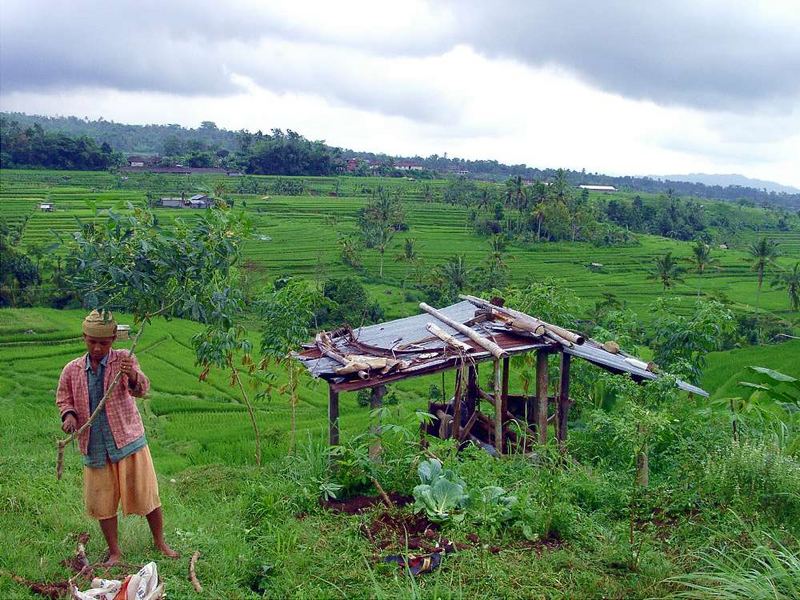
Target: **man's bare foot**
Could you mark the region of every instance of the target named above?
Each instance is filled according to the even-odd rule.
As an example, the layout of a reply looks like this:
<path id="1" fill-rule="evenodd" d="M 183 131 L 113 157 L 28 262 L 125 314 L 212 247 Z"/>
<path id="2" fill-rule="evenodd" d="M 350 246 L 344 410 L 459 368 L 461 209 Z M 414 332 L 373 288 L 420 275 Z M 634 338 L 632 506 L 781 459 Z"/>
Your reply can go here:
<path id="1" fill-rule="evenodd" d="M 113 553 L 108 552 L 106 559 L 102 562 L 100 564 L 101 567 L 106 568 L 112 567 L 116 565 L 120 560 L 122 556 L 121 552 Z"/>
<path id="2" fill-rule="evenodd" d="M 180 557 L 180 554 L 164 542 L 159 544 L 156 544 L 156 548 L 165 556 L 169 558 L 176 559 Z"/>

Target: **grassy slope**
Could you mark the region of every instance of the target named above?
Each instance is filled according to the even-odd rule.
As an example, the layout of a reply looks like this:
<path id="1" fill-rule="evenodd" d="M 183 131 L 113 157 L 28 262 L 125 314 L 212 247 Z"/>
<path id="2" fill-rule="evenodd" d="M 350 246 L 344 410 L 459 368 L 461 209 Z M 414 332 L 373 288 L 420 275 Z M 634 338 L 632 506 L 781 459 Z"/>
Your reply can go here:
<path id="1" fill-rule="evenodd" d="M 778 345 L 760 347 L 756 349 L 747 347 L 726 352 L 715 352 L 708 355 L 708 364 L 703 377 L 702 383 L 705 388 L 712 391 L 712 399 L 721 398 L 742 394 L 744 390 L 736 384 L 745 380 L 755 381 L 755 374 L 747 369 L 748 366 L 763 366 L 800 378 L 800 340 L 792 340 Z"/>
<path id="2" fill-rule="evenodd" d="M 192 593 L 185 577 L 187 555 L 199 548 L 204 554 L 198 571 L 210 598 L 255 598 L 249 587 L 263 564 L 273 573 L 264 583 L 267 597 L 363 597 L 383 593 L 392 598 L 413 594 L 412 584 L 393 578 L 393 570 L 380 567 L 372 575 L 365 565 L 374 563 L 373 551 L 358 530 L 361 519 L 313 513 L 301 520 L 290 517 L 303 506 L 290 485 L 292 463 L 286 461 L 288 408 L 280 398 L 259 407 L 258 418 L 265 441 L 265 468 L 254 468 L 252 434 L 245 413 L 223 377 L 213 373 L 206 384 L 198 381 L 188 343 L 196 325 L 183 321 L 158 322 L 143 336 L 138 358 L 153 382 L 151 395 L 141 405 L 159 477 L 169 536 L 185 557 L 175 563 L 152 556 L 145 522 L 136 518 L 123 519 L 121 533 L 127 560 L 135 565 L 156 558 L 172 598 L 190 597 Z M 99 558 L 104 546 L 97 526 L 82 515 L 81 470 L 78 454 L 70 449 L 63 481 L 55 482 L 53 440 L 60 434 L 53 400 L 54 388 L 61 366 L 83 350 L 76 334 L 81 312 L 40 309 L 0 310 L 0 423 L 5 451 L 0 460 L 0 568 L 33 579 L 60 580 L 66 573 L 58 562 L 72 551 L 71 533 L 87 530 L 93 535 L 88 549 L 91 560 Z M 679 555 L 653 553 L 639 574 L 619 570 L 618 540 L 625 540 L 625 522 L 604 522 L 599 515 L 593 540 L 539 555 L 520 548 L 501 552 L 469 551 L 448 558 L 448 568 L 425 580 L 419 593 L 428 598 L 441 593 L 459 596 L 586 596 L 599 589 L 612 598 L 638 594 L 675 569 Z M 301 388 L 299 414 L 300 438 L 319 442 L 324 436 L 326 388 L 305 377 Z M 365 430 L 369 416 L 348 394 L 342 401 L 342 421 L 346 437 Z M 422 395 L 432 379 L 418 379 L 397 386 L 402 399 L 398 415 L 423 404 Z M 33 597 L 5 577 L 0 577 L 0 598 L 28 598 Z M 694 525 L 687 523 L 674 526 L 675 541 L 690 534 Z M 726 357 L 711 357 L 712 371 Z M 47 342 L 29 343 L 44 335 Z"/>

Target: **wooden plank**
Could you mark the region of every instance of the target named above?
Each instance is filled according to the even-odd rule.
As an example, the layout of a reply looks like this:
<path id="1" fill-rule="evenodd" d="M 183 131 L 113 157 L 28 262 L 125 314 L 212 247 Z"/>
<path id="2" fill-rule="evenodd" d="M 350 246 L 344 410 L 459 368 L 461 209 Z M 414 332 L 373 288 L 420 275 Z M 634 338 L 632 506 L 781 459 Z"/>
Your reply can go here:
<path id="1" fill-rule="evenodd" d="M 542 349 L 537 351 L 536 370 L 536 384 L 537 406 L 536 411 L 538 440 L 539 444 L 546 444 L 547 440 L 548 380 L 548 353 Z"/>
<path id="2" fill-rule="evenodd" d="M 564 453 L 566 449 L 567 429 L 567 423 L 569 407 L 570 365 L 570 354 L 562 353 L 561 357 L 559 390 L 558 401 L 556 408 L 557 414 L 556 424 L 557 437 L 560 451 Z"/>
<path id="3" fill-rule="evenodd" d="M 498 359 L 508 355 L 500 346 L 476 332 L 469 327 L 448 317 L 440 311 L 423 302 L 418 305 L 422 310 L 430 314 L 440 321 L 444 323 L 468 337 L 493 355 L 493 356 Z"/>
<path id="4" fill-rule="evenodd" d="M 328 414 L 329 424 L 329 445 L 339 445 L 339 397 L 338 392 L 329 386 Z"/>

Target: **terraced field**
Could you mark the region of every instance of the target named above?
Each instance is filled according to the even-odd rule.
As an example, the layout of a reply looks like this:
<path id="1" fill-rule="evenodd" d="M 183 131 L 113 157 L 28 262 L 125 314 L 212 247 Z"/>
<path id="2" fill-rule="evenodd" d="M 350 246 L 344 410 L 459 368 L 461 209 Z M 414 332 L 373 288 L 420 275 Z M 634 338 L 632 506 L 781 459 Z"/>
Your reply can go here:
<path id="1" fill-rule="evenodd" d="M 321 279 L 353 273 L 340 261 L 337 237 L 356 231 L 356 214 L 378 186 L 402 191 L 410 230 L 398 233 L 385 254 L 384 279 L 378 279 L 378 252 L 363 252 L 369 289 L 384 306 L 388 316 L 402 316 L 414 309 L 413 294 L 407 298 L 403 283 L 411 277 L 411 267 L 396 259 L 406 237 L 414 238 L 425 271 L 456 254 L 463 254 L 470 269 L 478 266 L 488 253 L 487 239 L 473 234 L 468 225 L 466 208 L 440 202 L 445 181 L 410 181 L 398 178 L 293 178 L 255 177 L 258 186 L 274 185 L 278 179 L 302 182 L 305 195 L 227 194 L 252 219 L 254 234 L 245 247 L 246 258 L 255 271 L 256 280 L 290 273 Z M 239 179 L 216 175 L 200 176 L 131 174 L 127 179 L 107 173 L 3 171 L 0 180 L 0 200 L 3 216 L 14 224 L 27 219 L 22 244 L 48 244 L 75 229 L 78 219 L 92 219 L 93 208 L 125 210 L 128 203 L 141 204 L 150 196 L 173 194 L 179 189 L 208 190 L 221 181 L 232 191 L 240 184 Z M 596 247 L 587 243 L 512 244 L 506 252 L 513 282 L 546 277 L 560 278 L 585 302 L 579 311 L 586 315 L 603 293 L 613 293 L 647 318 L 647 307 L 663 293 L 659 284 L 647 278 L 654 257 L 670 249 L 679 259 L 691 256 L 690 244 L 652 236 L 640 236 L 640 244 L 632 247 Z M 722 268 L 700 276 L 690 273 L 670 293 L 689 299 L 699 293 L 723 293 L 743 310 L 751 310 L 757 286 L 747 260 L 746 245 L 762 233 L 746 230 L 731 250 L 714 250 Z M 800 232 L 769 232 L 768 236 L 779 241 L 784 256 L 778 262 L 787 268 L 800 258 Z M 763 309 L 788 317 L 786 293 L 765 286 L 760 300 Z M 177 217 L 189 220 L 195 213 L 185 210 L 157 209 L 163 224 Z M 56 213 L 39 212 L 38 203 L 44 200 L 55 202 Z M 756 220 L 762 209 L 736 207 Z M 590 262 L 604 265 L 599 271 L 589 269 Z M 647 196 L 647 204 L 659 199 Z M 630 193 L 618 195 L 629 200 Z M 610 196 L 597 196 L 605 202 Z"/>

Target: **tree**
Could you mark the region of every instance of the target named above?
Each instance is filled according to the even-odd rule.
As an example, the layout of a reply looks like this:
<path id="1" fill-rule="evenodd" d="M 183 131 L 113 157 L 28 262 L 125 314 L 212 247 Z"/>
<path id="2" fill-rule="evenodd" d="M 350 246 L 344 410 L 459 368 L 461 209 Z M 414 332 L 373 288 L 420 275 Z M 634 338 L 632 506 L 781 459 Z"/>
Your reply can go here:
<path id="1" fill-rule="evenodd" d="M 233 365 L 232 356 L 237 351 L 249 357 L 250 345 L 234 318 L 242 311 L 243 301 L 234 266 L 239 259 L 246 226 L 241 216 L 223 210 L 207 211 L 191 223 L 177 219 L 168 232 L 161 228 L 152 211 L 130 206 L 127 215 L 109 211 L 107 220 L 101 222 L 96 211 L 93 221 L 85 224 L 75 233 L 68 245 L 66 282 L 87 308 L 123 310 L 131 313 L 138 328 L 130 349 L 132 353 L 145 328 L 156 316 L 189 318 L 206 323 L 206 330 L 193 339 L 198 361 L 205 375 L 212 365 L 229 366 L 240 385 L 256 434 L 257 449 L 259 444 L 253 411 Z M 86 428 L 100 410 L 118 382 L 118 378 L 110 383 L 97 409 L 82 428 Z M 59 441 L 58 474 L 63 464 L 63 450 L 70 438 Z"/>
<path id="2" fill-rule="evenodd" d="M 756 301 L 756 314 L 758 314 L 760 305 L 760 294 L 763 282 L 764 274 L 768 266 L 775 265 L 780 252 L 778 248 L 778 243 L 763 236 L 759 241 L 751 243 L 748 251 L 750 255 L 751 269 L 757 273 L 758 283 Z"/>
<path id="3" fill-rule="evenodd" d="M 789 271 L 784 272 L 777 275 L 770 285 L 774 288 L 786 290 L 789 297 L 789 301 L 791 310 L 796 311 L 800 310 L 800 262 L 796 262 L 793 268 Z"/>
<path id="4" fill-rule="evenodd" d="M 256 304 L 262 324 L 261 351 L 262 360 L 258 367 L 265 372 L 273 362 L 286 370 L 288 380 L 286 384 L 278 389 L 279 393 L 288 392 L 291 410 L 290 441 L 290 453 L 294 452 L 296 432 L 296 410 L 298 398 L 297 391 L 300 374 L 305 368 L 290 354 L 308 339 L 314 318 L 314 311 L 323 304 L 323 298 L 315 288 L 302 280 L 291 278 L 273 286 Z M 267 395 L 274 388 L 274 376 L 268 379 Z"/>
<path id="5" fill-rule="evenodd" d="M 404 210 L 398 193 L 392 194 L 383 188 L 379 188 L 372 200 L 361 212 L 359 216 L 359 224 L 366 247 L 377 249 L 380 255 L 379 277 L 383 278 L 383 264 L 385 251 L 397 231 L 406 228 Z"/>
<path id="6" fill-rule="evenodd" d="M 654 265 L 647 278 L 661 281 L 664 291 L 671 287 L 677 282 L 683 281 L 681 275 L 684 271 L 673 257 L 671 251 L 662 256 L 654 258 Z"/>
<path id="7" fill-rule="evenodd" d="M 434 268 L 431 275 L 432 291 L 437 301 L 449 302 L 460 292 L 465 290 L 471 283 L 472 270 L 468 268 L 465 259 L 463 255 L 455 255 Z"/>

